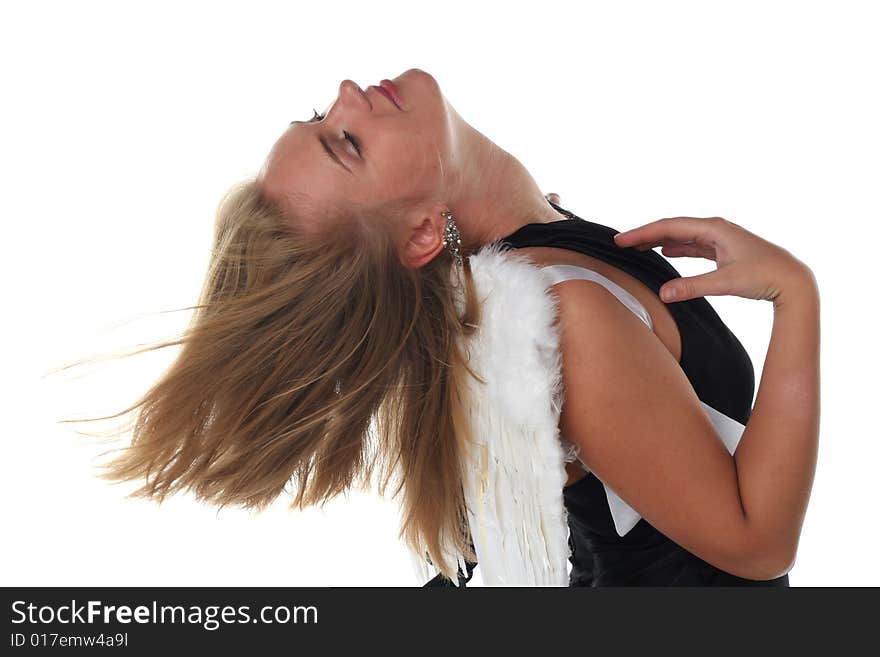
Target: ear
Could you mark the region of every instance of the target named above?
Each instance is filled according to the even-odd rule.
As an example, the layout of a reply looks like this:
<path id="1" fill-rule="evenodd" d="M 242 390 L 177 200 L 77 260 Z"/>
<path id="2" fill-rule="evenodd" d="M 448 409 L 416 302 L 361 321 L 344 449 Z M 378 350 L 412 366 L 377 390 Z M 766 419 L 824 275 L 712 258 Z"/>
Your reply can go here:
<path id="1" fill-rule="evenodd" d="M 413 222 L 406 222 L 400 250 L 401 262 L 407 267 L 415 269 L 422 267 L 436 257 L 443 254 L 445 248 L 443 244 L 443 235 L 447 219 L 440 213 L 449 209 L 445 206 L 438 205 L 433 207 L 430 211 L 419 214 Z"/>

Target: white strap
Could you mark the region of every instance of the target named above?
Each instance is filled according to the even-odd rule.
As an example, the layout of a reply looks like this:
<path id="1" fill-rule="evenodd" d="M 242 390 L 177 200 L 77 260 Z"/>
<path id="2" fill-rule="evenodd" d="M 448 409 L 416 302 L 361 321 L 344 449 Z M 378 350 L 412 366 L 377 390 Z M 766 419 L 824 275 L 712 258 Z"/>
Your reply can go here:
<path id="1" fill-rule="evenodd" d="M 546 272 L 554 284 L 567 280 L 576 279 L 591 280 L 599 283 L 605 287 L 613 294 L 628 308 L 641 319 L 653 331 L 653 324 L 649 314 L 641 303 L 631 294 L 623 288 L 606 277 L 590 269 L 575 265 L 561 264 L 540 267 L 542 271 Z"/>

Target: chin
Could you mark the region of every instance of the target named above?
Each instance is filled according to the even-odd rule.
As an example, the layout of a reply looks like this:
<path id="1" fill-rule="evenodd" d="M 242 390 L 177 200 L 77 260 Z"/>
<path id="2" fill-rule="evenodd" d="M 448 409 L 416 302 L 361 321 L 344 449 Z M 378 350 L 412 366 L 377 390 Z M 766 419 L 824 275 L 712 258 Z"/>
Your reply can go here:
<path id="1" fill-rule="evenodd" d="M 416 68 L 410 68 L 405 71 L 394 80 L 396 81 L 401 80 L 401 85 L 414 84 L 432 88 L 438 96 L 440 94 L 439 85 L 434 77 L 422 69 Z M 403 93 L 405 87 L 401 86 L 401 92 Z"/>

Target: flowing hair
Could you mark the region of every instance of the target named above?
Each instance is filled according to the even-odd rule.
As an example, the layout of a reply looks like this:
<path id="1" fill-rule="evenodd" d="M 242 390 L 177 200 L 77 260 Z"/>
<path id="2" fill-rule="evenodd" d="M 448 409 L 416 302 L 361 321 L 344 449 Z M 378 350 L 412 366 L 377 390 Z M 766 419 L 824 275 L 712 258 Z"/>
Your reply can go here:
<path id="1" fill-rule="evenodd" d="M 477 376 L 468 365 L 463 340 L 479 323 L 479 302 L 467 258 L 460 278 L 451 276 L 452 258 L 439 256 L 418 269 L 403 266 L 390 231 L 392 206 L 374 213 L 344 213 L 327 222 L 325 230 L 304 232 L 292 213 L 265 199 L 255 178 L 232 187 L 218 206 L 209 268 L 189 325 L 180 337 L 134 353 L 181 346 L 171 365 L 135 404 L 113 415 L 74 421 L 85 422 L 127 416 L 131 441 L 110 461 L 99 466 L 103 480 L 144 482 L 127 496 L 163 500 L 167 495 L 186 490 L 207 503 L 264 509 L 290 485 L 294 492 L 291 508 L 320 504 L 355 486 L 370 488 L 376 470 L 382 496 L 397 474 L 393 497 L 403 494 L 401 536 L 416 553 L 427 557 L 443 575 L 455 581 L 458 567 L 443 548 L 451 545 L 467 559 L 475 562 L 462 485 L 463 454 L 467 433 L 464 376 Z"/>

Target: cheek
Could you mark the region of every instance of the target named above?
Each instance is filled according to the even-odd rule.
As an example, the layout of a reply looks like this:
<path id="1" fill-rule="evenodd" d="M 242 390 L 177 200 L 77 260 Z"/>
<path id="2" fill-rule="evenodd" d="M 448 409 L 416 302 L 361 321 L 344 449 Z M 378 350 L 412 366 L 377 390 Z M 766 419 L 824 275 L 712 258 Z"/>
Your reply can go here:
<path id="1" fill-rule="evenodd" d="M 416 135 L 407 143 L 408 151 L 406 159 L 413 179 L 424 183 L 436 181 L 442 176 L 443 171 L 442 160 L 443 156 L 441 146 L 438 142 L 436 132 L 426 132 Z"/>
<path id="2" fill-rule="evenodd" d="M 393 140 L 384 144 L 382 179 L 381 183 L 388 193 L 397 196 L 409 196 L 428 193 L 435 188 L 442 175 L 442 168 L 438 153 L 436 141 L 424 135 L 416 134 L 407 139 Z"/>

